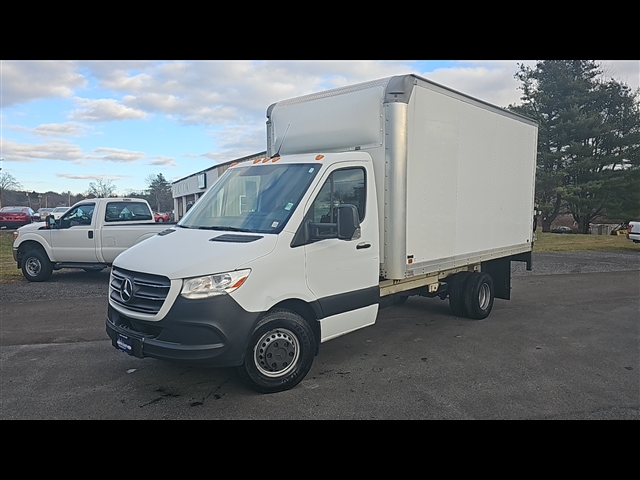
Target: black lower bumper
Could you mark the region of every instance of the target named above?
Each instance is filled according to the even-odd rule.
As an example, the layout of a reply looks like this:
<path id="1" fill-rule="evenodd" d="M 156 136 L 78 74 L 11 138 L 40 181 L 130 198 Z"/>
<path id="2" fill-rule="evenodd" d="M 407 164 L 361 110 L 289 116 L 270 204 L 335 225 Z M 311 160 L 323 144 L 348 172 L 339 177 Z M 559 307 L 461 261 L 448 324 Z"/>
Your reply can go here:
<path id="1" fill-rule="evenodd" d="M 149 357 L 198 365 L 222 367 L 240 365 L 243 361 L 249 337 L 261 313 L 246 312 L 228 294 L 208 299 L 198 300 L 189 300 L 179 297 L 163 320 L 155 322 L 137 320 L 122 314 L 109 306 L 106 321 L 106 330 L 114 347 L 129 354 L 140 358 Z"/>

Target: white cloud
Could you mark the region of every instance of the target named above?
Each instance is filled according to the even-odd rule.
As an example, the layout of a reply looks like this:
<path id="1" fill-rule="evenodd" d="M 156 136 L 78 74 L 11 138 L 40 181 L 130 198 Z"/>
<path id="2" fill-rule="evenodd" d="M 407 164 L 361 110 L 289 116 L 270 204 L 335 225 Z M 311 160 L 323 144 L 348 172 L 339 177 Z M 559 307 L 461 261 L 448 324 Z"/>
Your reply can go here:
<path id="1" fill-rule="evenodd" d="M 119 175 L 97 174 L 77 174 L 57 173 L 56 176 L 62 178 L 72 179 L 77 180 L 96 180 L 100 179 L 105 180 L 110 180 L 114 181 L 125 178 L 129 178 L 132 176 L 126 175 Z"/>
<path id="2" fill-rule="evenodd" d="M 80 107 L 74 111 L 68 116 L 73 120 L 93 122 L 132 119 L 142 119 L 147 117 L 147 113 L 143 111 L 123 105 L 116 100 L 112 99 L 102 99 L 94 100 L 83 98 L 76 98 L 75 103 Z"/>
<path id="3" fill-rule="evenodd" d="M 61 140 L 40 144 L 24 144 L 15 142 L 9 139 L 3 139 L 3 159 L 18 162 L 31 162 L 39 160 L 59 160 L 80 162 L 86 157 L 79 146 Z"/>
<path id="4" fill-rule="evenodd" d="M 256 118 L 264 118 L 268 105 L 282 99 L 357 82 L 413 71 L 409 62 L 346 61 L 192 61 L 188 62 L 153 63 L 135 62 L 90 62 L 85 64 L 99 80 L 101 86 L 118 92 L 124 95 L 122 102 L 126 106 L 150 113 L 160 113 L 187 124 L 224 125 L 232 123 L 254 123 Z"/>
<path id="5" fill-rule="evenodd" d="M 640 86 L 640 60 L 601 60 L 604 76 L 607 78 L 614 78 L 629 85 L 631 88 L 635 89 Z"/>
<path id="6" fill-rule="evenodd" d="M 76 66 L 74 62 L 64 61 L 0 61 L 0 74 L 2 78 L 2 103 L 5 108 L 16 104 L 42 98 L 61 97 L 68 97 L 72 95 L 75 88 L 84 87 L 87 83 L 86 77 L 76 71 Z"/>
<path id="7" fill-rule="evenodd" d="M 210 133 L 216 146 L 216 150 L 203 153 L 198 157 L 205 157 L 217 163 L 223 163 L 257 153 L 266 150 L 266 129 L 263 123 L 255 125 L 229 125 L 215 130 Z"/>
<path id="8" fill-rule="evenodd" d="M 98 159 L 106 161 L 110 161 L 120 163 L 132 163 L 145 157 L 146 153 L 113 148 L 102 147 L 92 150 L 99 155 L 91 155 L 90 158 Z"/>
<path id="9" fill-rule="evenodd" d="M 437 69 L 432 72 L 420 74 L 425 78 L 471 96 L 501 107 L 506 107 L 511 104 L 520 102 L 521 91 L 517 89 L 521 84 L 513 77 L 517 70 L 517 61 L 492 61 L 490 62 L 464 62 L 464 66 Z"/>
<path id="10" fill-rule="evenodd" d="M 43 124 L 33 129 L 24 129 L 36 135 L 43 136 L 78 136 L 84 134 L 88 128 L 88 127 L 82 124 L 74 122 L 64 122 L 66 123 L 47 124 Z"/>
<path id="11" fill-rule="evenodd" d="M 154 156 L 152 161 L 151 161 L 146 164 L 150 165 L 154 165 L 166 167 L 177 167 L 178 165 L 175 161 L 175 159 L 173 158 L 162 156 Z"/>

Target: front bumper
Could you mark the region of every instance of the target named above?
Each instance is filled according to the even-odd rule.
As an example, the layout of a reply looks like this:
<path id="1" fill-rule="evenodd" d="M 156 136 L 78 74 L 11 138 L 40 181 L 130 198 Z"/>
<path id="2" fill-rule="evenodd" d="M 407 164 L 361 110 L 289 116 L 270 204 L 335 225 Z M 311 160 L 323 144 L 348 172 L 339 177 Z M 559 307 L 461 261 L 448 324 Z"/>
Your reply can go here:
<path id="1" fill-rule="evenodd" d="M 114 347 L 140 358 L 149 357 L 198 365 L 219 367 L 236 366 L 242 364 L 250 335 L 261 314 L 244 311 L 228 294 L 208 299 L 190 300 L 178 297 L 169 312 L 161 321 L 153 322 L 137 320 L 122 314 L 109 305 L 106 321 L 106 331 L 112 341 Z"/>

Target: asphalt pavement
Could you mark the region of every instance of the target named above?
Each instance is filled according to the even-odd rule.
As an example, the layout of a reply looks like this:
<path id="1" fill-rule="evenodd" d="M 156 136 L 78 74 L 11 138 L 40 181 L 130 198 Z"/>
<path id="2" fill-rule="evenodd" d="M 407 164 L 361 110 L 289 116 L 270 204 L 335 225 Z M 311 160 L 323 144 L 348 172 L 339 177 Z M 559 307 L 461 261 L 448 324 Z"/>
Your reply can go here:
<path id="1" fill-rule="evenodd" d="M 403 305 L 381 310 L 376 324 L 323 344 L 308 376 L 293 390 L 262 396 L 245 387 L 233 369 L 212 369 L 185 367 L 153 359 L 136 359 L 114 349 L 105 333 L 106 295 L 109 270 L 94 274 L 70 270 L 55 272 L 50 282 L 0 285 L 0 419 L 602 419 L 635 420 L 640 419 L 640 252 L 573 252 L 569 253 L 533 253 L 533 271 L 527 272 L 522 264 L 513 264 L 512 301 L 497 300 L 488 319 L 477 321 L 453 317 L 445 300 L 412 297 Z"/>

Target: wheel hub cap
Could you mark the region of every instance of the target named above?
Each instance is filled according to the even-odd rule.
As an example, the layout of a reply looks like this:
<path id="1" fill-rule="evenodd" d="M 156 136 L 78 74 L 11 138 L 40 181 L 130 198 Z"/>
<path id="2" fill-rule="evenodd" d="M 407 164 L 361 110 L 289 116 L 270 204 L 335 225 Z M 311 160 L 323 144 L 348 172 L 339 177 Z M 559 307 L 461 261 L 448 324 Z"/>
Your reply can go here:
<path id="1" fill-rule="evenodd" d="M 257 344 L 254 350 L 255 364 L 262 374 L 272 377 L 277 377 L 285 375 L 291 371 L 296 365 L 299 355 L 299 345 L 297 339 L 290 331 L 282 329 L 278 329 L 269 332 L 264 335 Z"/>

